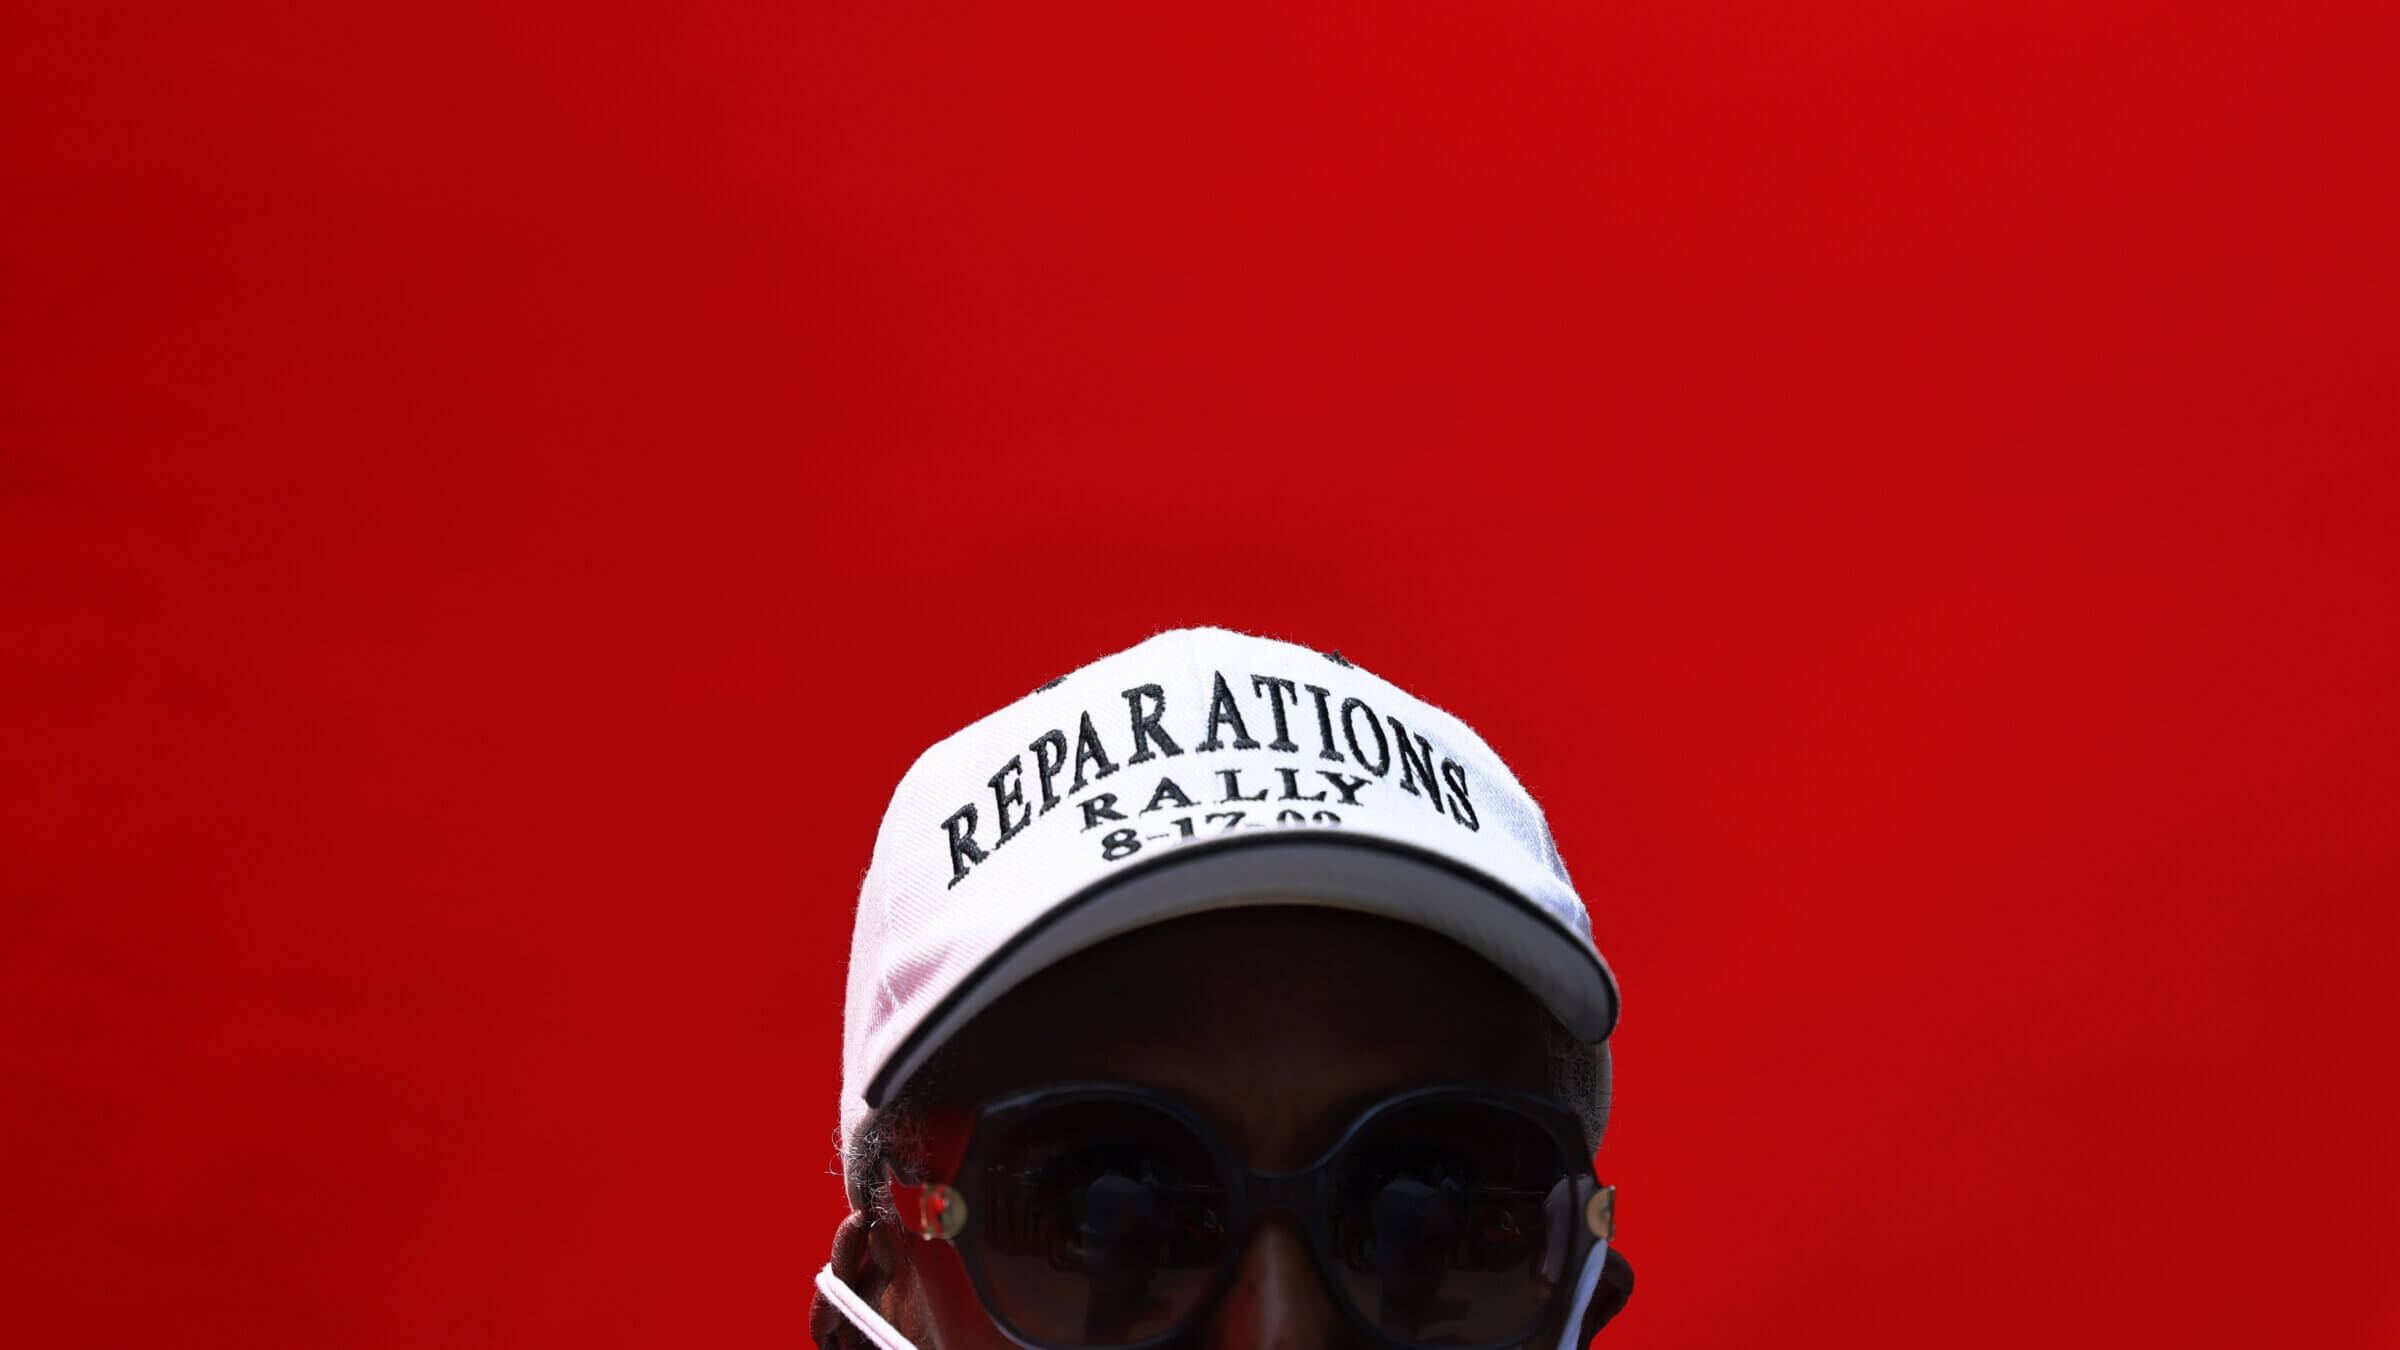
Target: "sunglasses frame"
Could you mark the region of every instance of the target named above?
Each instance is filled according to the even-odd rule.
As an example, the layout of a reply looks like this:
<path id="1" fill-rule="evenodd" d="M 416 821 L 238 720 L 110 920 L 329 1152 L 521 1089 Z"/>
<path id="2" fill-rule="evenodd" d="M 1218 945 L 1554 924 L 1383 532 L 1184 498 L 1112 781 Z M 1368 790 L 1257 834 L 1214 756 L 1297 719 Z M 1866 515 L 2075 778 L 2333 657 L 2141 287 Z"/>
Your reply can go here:
<path id="1" fill-rule="evenodd" d="M 1614 1237 L 1614 1189 L 1592 1175 L 1575 1112 L 1554 1099 L 1515 1089 L 1470 1082 L 1412 1088 L 1365 1106 L 1311 1164 L 1293 1171 L 1267 1172 L 1245 1167 L 1201 1114 L 1166 1093 L 1120 1083 L 1062 1084 L 996 1099 L 975 1110 L 963 1152 L 949 1181 L 912 1184 L 885 1170 L 901 1227 L 922 1239 L 948 1242 L 958 1253 L 979 1301 L 998 1329 L 1025 1350 L 1156 1350 L 1205 1320 L 1228 1288 L 1260 1220 L 1280 1212 L 1299 1222 L 1323 1284 L 1342 1315 L 1384 1350 L 1509 1350 L 1540 1335 L 1573 1293 L 1573 1273 L 1581 1269 L 1595 1245 Z M 990 1290 L 975 1232 L 969 1225 L 970 1202 L 958 1183 L 981 1172 L 993 1139 L 1019 1119 L 1038 1112 L 1097 1102 L 1117 1102 L 1159 1112 L 1185 1126 L 1205 1149 L 1227 1191 L 1226 1252 L 1206 1292 L 1175 1324 L 1148 1338 L 1102 1346 L 1044 1340 L 1024 1332 L 1002 1313 Z M 1475 1104 L 1509 1111 L 1537 1125 L 1553 1140 L 1575 1186 L 1566 1274 L 1526 1331 L 1505 1339 L 1471 1344 L 1411 1342 L 1388 1334 L 1357 1306 L 1336 1274 L 1328 1219 L 1335 1168 L 1362 1134 L 1386 1115 L 1430 1103 Z"/>

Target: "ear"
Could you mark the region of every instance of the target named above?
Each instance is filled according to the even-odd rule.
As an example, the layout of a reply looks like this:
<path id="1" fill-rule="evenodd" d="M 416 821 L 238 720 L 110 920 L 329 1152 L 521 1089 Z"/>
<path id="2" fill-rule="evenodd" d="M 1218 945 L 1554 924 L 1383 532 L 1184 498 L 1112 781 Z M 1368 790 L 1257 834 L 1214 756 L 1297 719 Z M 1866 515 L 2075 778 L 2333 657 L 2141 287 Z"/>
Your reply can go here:
<path id="1" fill-rule="evenodd" d="M 1586 1311 L 1581 1332 L 1582 1344 L 1587 1345 L 1624 1307 L 1631 1297 L 1634 1285 L 1634 1274 L 1632 1268 L 1619 1251 L 1612 1246 L 1607 1253 L 1601 1275 L 1592 1300 Z"/>
<path id="2" fill-rule="evenodd" d="M 828 1262 L 833 1274 L 872 1303 L 878 1304 L 894 1279 L 900 1254 L 897 1230 L 890 1223 L 876 1224 L 864 1215 L 853 1212 L 837 1228 Z M 809 1335 L 820 1350 L 872 1350 L 865 1338 L 820 1292 L 814 1296 L 809 1317 Z"/>

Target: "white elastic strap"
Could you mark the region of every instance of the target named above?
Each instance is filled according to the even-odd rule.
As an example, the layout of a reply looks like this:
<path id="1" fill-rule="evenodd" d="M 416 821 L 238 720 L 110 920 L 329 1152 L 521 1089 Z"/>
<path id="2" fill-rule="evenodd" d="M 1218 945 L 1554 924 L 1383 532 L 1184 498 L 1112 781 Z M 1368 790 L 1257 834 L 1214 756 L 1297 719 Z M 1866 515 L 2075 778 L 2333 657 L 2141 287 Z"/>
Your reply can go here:
<path id="1" fill-rule="evenodd" d="M 815 1277 L 816 1288 L 861 1332 L 881 1350 L 916 1350 L 912 1343 L 878 1313 L 873 1306 L 837 1276 L 829 1262 Z"/>
<path id="2" fill-rule="evenodd" d="M 1557 1350 L 1582 1350 L 1581 1329 L 1585 1314 L 1594 1295 L 1606 1260 L 1608 1245 L 1604 1239 L 1593 1248 L 1579 1277 L 1573 1302 Z"/>

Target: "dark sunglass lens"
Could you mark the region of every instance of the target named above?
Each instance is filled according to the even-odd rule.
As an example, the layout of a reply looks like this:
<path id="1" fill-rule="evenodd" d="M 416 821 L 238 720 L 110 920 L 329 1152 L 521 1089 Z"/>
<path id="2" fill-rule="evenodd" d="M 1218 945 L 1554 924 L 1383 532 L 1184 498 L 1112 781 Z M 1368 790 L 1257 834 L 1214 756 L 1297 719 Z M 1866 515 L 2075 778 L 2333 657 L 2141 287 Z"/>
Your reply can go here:
<path id="1" fill-rule="evenodd" d="M 1511 1109 L 1481 1102 L 1434 1102 L 1395 1109 L 1367 1125 L 1337 1165 L 1329 1216 L 1337 1279 L 1359 1313 L 1389 1336 L 1412 1345 L 1480 1345 L 1520 1337 L 1536 1329 L 1566 1273 L 1574 1176 L 1578 1170 L 1547 1129 Z"/>
<path id="2" fill-rule="evenodd" d="M 1169 1331 L 1204 1298 L 1227 1254 L 1228 1194 L 1211 1155 L 1198 1137 L 1175 1117 L 1137 1103 L 1103 1100 L 1054 1107 L 1013 1121 L 990 1143 L 970 1221 L 977 1229 L 977 1255 L 994 1312 L 1027 1338 L 1060 1345 L 1106 1348 L 1141 1341 Z"/>

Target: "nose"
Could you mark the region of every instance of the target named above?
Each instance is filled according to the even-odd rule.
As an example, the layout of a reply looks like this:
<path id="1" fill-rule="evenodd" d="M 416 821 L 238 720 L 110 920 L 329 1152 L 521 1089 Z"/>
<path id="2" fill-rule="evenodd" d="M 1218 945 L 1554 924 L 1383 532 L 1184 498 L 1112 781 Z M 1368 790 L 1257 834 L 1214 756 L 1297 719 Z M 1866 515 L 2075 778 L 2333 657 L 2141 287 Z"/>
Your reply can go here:
<path id="1" fill-rule="evenodd" d="M 1341 1333 L 1341 1320 L 1299 1230 L 1288 1217 L 1278 1216 L 1262 1223 L 1244 1250 L 1232 1284 L 1212 1312 L 1199 1340 L 1206 1350 L 1324 1350 L 1350 1338 Z"/>

